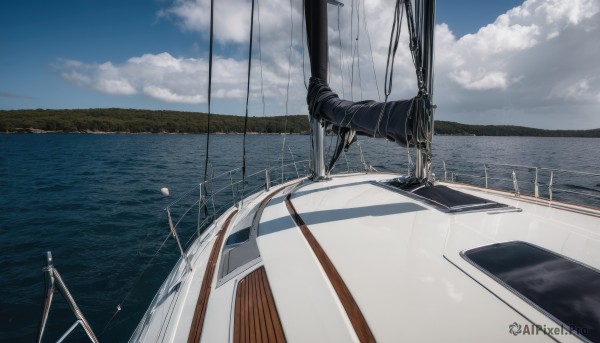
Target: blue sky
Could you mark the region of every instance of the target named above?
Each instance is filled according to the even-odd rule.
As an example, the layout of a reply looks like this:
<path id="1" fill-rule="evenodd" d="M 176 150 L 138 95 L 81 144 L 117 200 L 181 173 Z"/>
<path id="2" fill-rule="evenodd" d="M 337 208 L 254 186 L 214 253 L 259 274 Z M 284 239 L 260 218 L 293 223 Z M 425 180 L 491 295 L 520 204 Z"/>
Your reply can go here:
<path id="1" fill-rule="evenodd" d="M 81 0 L 45 1 L 22 0 L 0 2 L 0 109 L 113 107 L 194 111 L 206 111 L 205 89 L 207 45 L 206 0 Z M 598 0 L 530 0 L 524 6 L 522 1 L 438 0 L 437 9 L 437 29 L 436 82 L 438 118 L 469 123 L 514 124 L 550 128 L 566 126 L 578 128 L 600 127 L 600 122 L 588 114 L 600 107 L 600 80 L 582 71 L 567 82 L 557 74 L 557 80 L 550 80 L 543 70 L 528 73 L 519 61 L 534 65 L 537 58 L 544 59 L 544 54 L 556 50 L 552 45 L 563 37 L 598 29 Z M 271 81 L 265 91 L 267 102 L 266 115 L 281 114 L 284 110 L 281 98 L 285 93 L 281 86 L 287 79 L 287 66 L 270 67 L 269 62 L 287 63 L 289 38 L 289 1 L 263 1 L 261 18 L 265 83 Z M 222 63 L 216 78 L 238 71 L 247 63 L 247 38 L 248 0 L 216 0 L 223 34 L 217 33 L 216 55 Z M 362 63 L 372 68 L 380 80 L 384 77 L 379 61 L 386 54 L 389 20 L 382 8 L 384 1 L 367 1 L 364 9 L 370 36 L 361 36 Z M 215 112 L 242 115 L 244 94 L 238 88 L 244 82 L 243 72 L 236 72 L 226 81 L 216 85 Z M 292 86 L 289 113 L 305 113 L 301 76 L 300 8 L 294 4 L 294 47 L 292 81 L 300 85 Z M 349 73 L 350 44 L 343 37 L 342 62 L 335 65 L 340 50 L 332 47 L 332 74 Z M 410 96 L 412 69 L 401 57 L 399 78 L 398 97 Z M 341 15 L 342 37 L 350 36 L 350 0 L 345 0 L 346 5 Z M 523 97 L 523 90 L 512 93 L 513 86 L 549 84 L 555 85 Z M 253 113 L 262 116 L 258 85 L 253 77 Z M 366 73 L 361 75 L 362 89 L 374 89 L 375 77 Z M 508 23 L 496 22 L 498 17 L 520 5 L 524 10 L 507 16 Z M 547 11 L 546 19 L 525 13 L 537 8 Z M 349 75 L 339 81 L 337 89 L 355 87 L 348 84 Z M 587 46 L 586 40 L 581 41 L 568 49 L 572 52 Z M 336 29 L 337 14 L 330 9 L 330 26 Z M 366 45 L 367 39 L 372 39 L 373 59 Z M 565 113 L 579 117 L 579 122 L 564 118 Z M 565 9 L 564 2 L 578 7 L 578 11 Z M 377 98 L 377 93 L 365 91 L 364 97 Z M 338 36 L 330 34 L 330 41 L 336 42 Z M 594 54 L 599 49 L 588 49 L 585 53 Z M 255 63 L 254 76 L 260 71 Z M 559 106 L 552 114 L 542 115 Z M 558 67 L 548 60 L 548 67 Z M 481 101 L 496 96 L 486 104 Z M 335 76 L 330 83 L 337 85 Z M 488 44 L 497 40 L 498 46 Z"/>

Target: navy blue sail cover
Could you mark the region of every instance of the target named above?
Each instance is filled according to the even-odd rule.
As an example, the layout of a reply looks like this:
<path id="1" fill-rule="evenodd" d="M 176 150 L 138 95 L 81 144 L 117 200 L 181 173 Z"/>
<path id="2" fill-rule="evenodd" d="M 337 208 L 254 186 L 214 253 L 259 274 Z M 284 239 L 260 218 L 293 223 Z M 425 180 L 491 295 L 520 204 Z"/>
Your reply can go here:
<path id="1" fill-rule="evenodd" d="M 417 115 L 419 102 L 416 98 L 408 100 L 403 100 L 383 102 L 368 101 L 354 102 L 340 99 L 338 95 L 332 91 L 325 81 L 311 76 L 307 97 L 309 108 L 311 115 L 330 124 L 355 131 L 359 134 L 376 138 L 385 138 L 406 147 L 414 142 L 413 135 L 413 118 Z M 411 112 L 415 114 L 411 116 Z"/>

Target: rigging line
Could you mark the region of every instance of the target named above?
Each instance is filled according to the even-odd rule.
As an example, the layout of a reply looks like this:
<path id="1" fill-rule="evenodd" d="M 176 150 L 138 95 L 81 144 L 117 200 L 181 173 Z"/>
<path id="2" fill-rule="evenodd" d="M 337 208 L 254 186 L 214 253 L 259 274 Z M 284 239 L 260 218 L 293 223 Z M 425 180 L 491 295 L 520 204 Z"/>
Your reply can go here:
<path id="1" fill-rule="evenodd" d="M 328 158 L 332 158 L 333 160 L 333 155 L 335 152 L 335 150 L 333 154 L 331 152 L 331 148 L 334 146 L 337 147 L 340 143 L 340 137 L 341 127 L 340 129 L 339 127 L 338 132 L 336 135 L 336 140 L 335 144 L 336 145 L 332 144 L 332 139 L 329 139 L 329 145 L 327 150 L 327 154 Z M 334 169 L 335 165 L 335 164 L 329 168 L 330 166 L 328 165 L 329 170 L 326 170 L 327 174 L 330 174 L 333 169 Z"/>
<path id="2" fill-rule="evenodd" d="M 296 174 L 299 179 L 300 175 L 299 175 L 295 159 L 290 145 L 287 146 L 290 153 L 291 159 L 294 166 L 295 171 L 296 169 Z M 282 184 L 284 181 L 285 180 L 282 180 Z"/>
<path id="3" fill-rule="evenodd" d="M 358 0 L 357 5 L 357 26 L 356 45 L 357 65 L 359 84 L 360 94 L 361 94 L 360 98 L 361 102 L 364 99 L 363 94 L 362 82 L 362 78 L 360 66 L 360 51 L 359 47 L 360 25 L 360 8 L 361 0 Z"/>
<path id="4" fill-rule="evenodd" d="M 422 71 L 420 37 L 417 37 L 417 35 L 413 13 L 410 0 L 405 2 L 407 21 L 407 25 L 409 33 L 410 45 L 411 54 L 416 71 L 417 78 L 419 90 L 421 92 L 423 85 L 423 78 Z"/>
<path id="5" fill-rule="evenodd" d="M 407 169 L 407 173 L 409 177 L 414 166 L 410 152 L 410 142 L 407 141 L 406 148 L 408 164 Z M 408 137 L 407 133 L 408 121 L 409 117 L 407 116 L 406 115 L 404 128 L 405 130 L 405 137 Z M 411 105 L 408 113 L 412 113 L 412 107 L 414 104 L 414 98 L 411 102 Z"/>
<path id="6" fill-rule="evenodd" d="M 411 6 L 410 1 L 406 2 L 407 21 L 411 42 L 411 48 L 412 56 L 418 82 L 419 93 L 417 101 L 417 108 L 422 108 L 425 113 L 414 118 L 413 131 L 414 129 L 413 141 L 416 148 L 422 147 L 427 155 L 431 157 L 431 149 L 430 136 L 432 133 L 432 127 L 433 123 L 426 117 L 431 116 L 432 109 L 425 102 L 430 101 L 428 95 L 429 90 L 424 78 L 422 40 L 421 32 L 416 32 L 415 23 Z M 422 18 L 418 18 L 417 24 L 420 28 L 422 24 Z"/>
<path id="7" fill-rule="evenodd" d="M 360 66 L 360 54 L 358 44 L 358 38 L 356 47 L 357 51 L 357 64 L 358 78 L 360 93 L 360 100 L 361 102 L 364 98 L 363 93 L 362 82 L 362 78 Z"/>
<path id="8" fill-rule="evenodd" d="M 391 93 L 393 85 L 393 80 L 394 62 L 398 47 L 401 30 L 401 27 L 404 10 L 404 7 L 401 6 L 401 0 L 397 0 L 396 5 L 394 11 L 394 16 L 392 28 L 390 36 L 390 40 L 388 49 L 388 53 L 386 65 L 386 69 L 384 83 L 384 88 L 385 102 Z"/>
<path id="9" fill-rule="evenodd" d="M 350 84 L 351 100 L 354 101 L 353 91 L 354 81 L 354 65 L 355 61 L 354 48 L 354 28 L 353 30 L 354 24 L 354 0 L 352 0 L 351 11 L 351 20 L 350 41 L 350 45 L 352 53 L 351 76 Z"/>
<path id="10" fill-rule="evenodd" d="M 364 28 L 366 32 L 368 44 L 369 44 L 369 48 L 371 59 L 376 87 L 379 102 L 380 101 L 381 101 L 380 91 L 379 89 L 377 77 L 376 73 L 375 68 L 373 53 L 371 41 L 367 23 L 367 17 L 365 7 L 365 1 L 363 1 L 363 18 L 364 16 L 363 22 Z"/>
<path id="11" fill-rule="evenodd" d="M 331 47 L 328 43 L 327 45 L 327 57 L 328 55 L 327 62 L 327 80 L 328 85 L 331 79 L 331 59 L 328 57 L 331 56 Z"/>
<path id="12" fill-rule="evenodd" d="M 249 46 L 248 61 L 247 78 L 247 91 L 245 113 L 244 127 L 243 142 L 243 148 L 242 171 L 242 203 L 245 188 L 246 178 L 246 159 L 247 161 L 246 152 L 246 140 L 247 132 L 248 114 L 249 104 L 250 82 L 251 71 L 252 55 L 253 37 L 254 15 L 255 0 L 252 0 L 251 15 L 250 31 Z"/>
<path id="13" fill-rule="evenodd" d="M 263 74 L 262 54 L 261 43 L 261 32 L 260 9 L 260 0 L 257 0 L 257 9 L 258 31 L 258 46 L 259 54 L 260 76 L 261 91 L 262 105 L 262 112 L 263 118 L 265 115 L 266 108 L 265 101 L 264 91 Z"/>
<path id="14" fill-rule="evenodd" d="M 345 98 L 344 80 L 343 73 L 344 75 L 343 66 L 343 58 L 342 53 L 343 55 L 342 44 L 341 36 L 340 21 L 340 6 L 337 6 L 337 19 L 338 33 L 338 37 L 340 54 L 340 71 L 342 90 L 342 97 Z"/>
<path id="15" fill-rule="evenodd" d="M 357 19 L 356 30 L 356 36 L 354 36 L 354 32 L 353 28 L 354 24 L 354 0 L 352 3 L 351 26 L 351 39 L 352 57 L 351 80 L 351 100 L 354 101 L 354 96 L 353 92 L 354 88 L 354 74 L 355 65 L 357 65 L 359 84 L 359 88 L 361 93 L 360 100 L 364 99 L 363 98 L 362 91 L 362 82 L 360 72 L 360 62 L 359 47 L 360 25 L 360 0 L 357 0 L 356 21 Z"/>
<path id="16" fill-rule="evenodd" d="M 294 27 L 293 22 L 293 7 L 292 0 L 290 0 L 290 21 L 291 25 L 290 32 L 290 41 L 288 61 L 288 69 L 286 95 L 285 108 L 283 140 L 282 144 L 281 155 L 281 168 L 282 182 L 283 184 L 284 168 L 284 156 L 286 139 L 288 112 L 290 83 L 291 75 L 291 64 L 293 49 L 293 31 Z"/>
<path id="17" fill-rule="evenodd" d="M 386 69 L 384 81 L 384 105 L 381 110 L 379 116 L 376 126 L 376 132 L 379 132 L 381 123 L 384 113 L 385 105 L 388 101 L 388 98 L 391 93 L 393 84 L 393 71 L 396 53 L 397 52 L 401 30 L 402 21 L 404 13 L 404 8 L 401 4 L 402 0 L 397 0 L 394 10 L 394 15 L 392 29 L 390 35 L 390 40 L 388 49 L 388 53 L 386 65 Z M 388 122 L 386 122 L 386 129 L 388 125 L 390 117 L 388 115 Z"/>
<path id="18" fill-rule="evenodd" d="M 305 88 L 306 89 L 308 89 L 308 86 L 306 82 L 305 65 L 305 42 L 304 38 L 305 26 L 305 12 L 306 11 L 302 10 L 302 27 L 301 31 L 302 39 L 301 37 L 302 45 L 302 62 L 303 80 Z M 305 6 L 305 0 L 303 0 L 302 3 L 302 7 L 304 10 Z"/>
<path id="19" fill-rule="evenodd" d="M 346 164 L 347 168 L 347 172 L 350 173 L 350 167 L 347 156 L 345 151 L 342 152 L 342 153 L 344 157 Z"/>
<path id="20" fill-rule="evenodd" d="M 213 52 L 214 12 L 214 0 L 211 0 L 210 20 L 209 47 L 209 62 L 208 85 L 208 97 L 207 102 L 208 102 L 207 125 L 206 150 L 205 155 L 204 178 L 204 184 L 207 179 L 207 174 L 209 159 L 210 128 L 211 106 L 212 80 Z"/>

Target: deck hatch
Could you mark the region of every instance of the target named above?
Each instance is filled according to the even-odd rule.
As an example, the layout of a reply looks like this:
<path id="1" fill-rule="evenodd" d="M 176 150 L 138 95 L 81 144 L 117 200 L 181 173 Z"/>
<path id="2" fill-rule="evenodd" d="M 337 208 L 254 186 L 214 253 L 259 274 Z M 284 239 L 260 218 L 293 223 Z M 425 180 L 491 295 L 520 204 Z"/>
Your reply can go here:
<path id="1" fill-rule="evenodd" d="M 478 211 L 516 210 L 507 205 L 472 195 L 441 185 L 423 185 L 416 183 L 411 183 L 401 179 L 376 181 L 375 184 L 400 193 L 410 197 L 414 199 L 428 204 L 443 212 L 450 213 L 456 213 Z"/>
<path id="2" fill-rule="evenodd" d="M 590 267 L 578 262 L 526 242 L 514 241 L 490 245 L 466 251 L 461 254 L 464 258 L 503 285 L 562 325 L 567 330 L 584 337 L 593 342 L 600 342 L 600 272 Z"/>

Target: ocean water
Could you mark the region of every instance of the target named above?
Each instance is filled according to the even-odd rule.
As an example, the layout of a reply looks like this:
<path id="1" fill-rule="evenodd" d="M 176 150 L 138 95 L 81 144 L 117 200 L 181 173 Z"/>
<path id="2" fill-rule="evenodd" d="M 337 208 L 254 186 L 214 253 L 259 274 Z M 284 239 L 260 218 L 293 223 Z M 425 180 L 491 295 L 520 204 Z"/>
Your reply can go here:
<path id="1" fill-rule="evenodd" d="M 129 338 L 161 283 L 179 257 L 176 245 L 171 238 L 157 251 L 169 233 L 163 209 L 167 203 L 203 180 L 206 135 L 47 134 L 0 135 L 0 293 L 0 342 L 32 342 L 39 326 L 44 294 L 43 253 L 51 249 L 56 267 L 101 341 L 120 342 Z M 451 179 L 483 185 L 484 163 L 503 163 L 600 173 L 600 139 L 507 137 L 436 137 L 434 141 L 434 170 L 438 179 Z M 285 139 L 284 164 L 307 159 L 310 142 L 308 136 L 247 135 L 248 174 L 267 166 L 280 166 L 283 140 Z M 409 168 L 407 150 L 381 140 L 362 139 L 360 144 L 365 162 L 380 170 L 404 172 Z M 600 207 L 598 199 L 577 195 L 572 191 L 600 196 L 600 178 L 558 173 L 554 175 L 554 198 Z M 241 166 L 243 135 L 212 135 L 210 152 L 211 173 L 217 174 Z M 532 193 L 535 170 L 488 165 L 489 186 L 512 189 L 511 174 L 514 169 L 522 193 Z M 75 320 L 63 299 L 57 293 L 50 315 L 45 339 L 55 341 Z M 338 163 L 335 170 L 360 169 L 362 165 L 359 147 L 355 145 Z M 541 194 L 546 196 L 550 172 L 540 169 L 537 174 Z M 169 187 L 171 195 L 168 199 L 160 194 L 160 187 Z M 194 230 L 180 233 L 184 242 L 194 235 Z M 248 188 L 260 187 L 261 178 L 249 182 Z M 118 303 L 123 309 L 107 324 L 115 312 Z M 72 341 L 84 338 L 79 328 Z M 303 174 L 306 169 L 299 164 L 297 174 Z M 229 199 L 220 199 L 221 205 L 228 205 Z"/>

